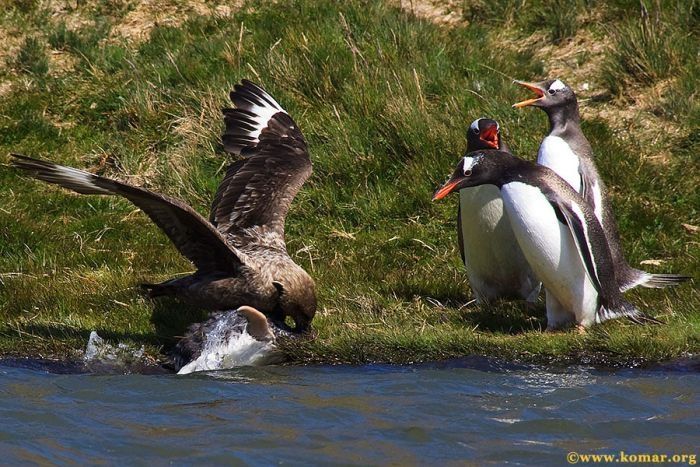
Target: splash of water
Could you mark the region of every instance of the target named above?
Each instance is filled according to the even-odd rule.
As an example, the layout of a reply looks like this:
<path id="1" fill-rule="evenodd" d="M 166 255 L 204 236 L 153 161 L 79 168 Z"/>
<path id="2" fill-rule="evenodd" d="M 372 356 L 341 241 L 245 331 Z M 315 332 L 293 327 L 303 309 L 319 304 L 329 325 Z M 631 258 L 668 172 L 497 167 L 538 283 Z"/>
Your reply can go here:
<path id="1" fill-rule="evenodd" d="M 247 320 L 236 311 L 232 310 L 223 314 L 217 319 L 212 328 L 207 330 L 204 339 L 201 353 L 197 358 L 185 365 L 179 370 L 177 374 L 188 374 L 193 372 L 228 369 L 243 366 L 261 366 L 281 362 L 282 356 L 277 350 L 274 341 L 258 341 L 247 333 Z"/>
<path id="2" fill-rule="evenodd" d="M 128 372 L 130 368 L 145 364 L 147 365 L 144 346 L 137 348 L 120 343 L 116 346 L 111 345 L 98 335 L 96 331 L 92 331 L 87 344 L 83 358 L 86 368 L 92 371 L 99 372 Z"/>

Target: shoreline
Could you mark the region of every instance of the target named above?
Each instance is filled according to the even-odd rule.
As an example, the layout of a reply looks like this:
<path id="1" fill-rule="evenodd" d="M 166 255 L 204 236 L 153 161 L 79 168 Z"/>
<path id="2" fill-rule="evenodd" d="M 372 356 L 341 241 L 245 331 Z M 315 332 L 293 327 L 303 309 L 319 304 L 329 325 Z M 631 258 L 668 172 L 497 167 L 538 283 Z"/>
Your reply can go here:
<path id="1" fill-rule="evenodd" d="M 540 369 L 565 371 L 571 367 L 591 367 L 597 371 L 610 372 L 626 370 L 674 372 L 700 372 L 700 354 L 689 354 L 662 361 L 650 361 L 619 365 L 588 361 L 569 361 L 555 360 L 547 363 L 516 359 L 508 360 L 498 357 L 475 354 L 445 359 L 406 363 L 381 362 L 381 361 L 358 363 L 328 362 L 299 362 L 289 361 L 264 367 L 283 367 L 348 366 L 352 367 L 375 366 L 426 367 L 438 369 L 469 368 L 484 371 L 508 372 L 512 370 L 526 368 L 536 370 Z M 86 362 L 81 358 L 53 358 L 22 356 L 10 356 L 2 355 L 0 359 L 0 367 L 16 368 L 46 372 L 52 374 L 99 374 L 126 375 L 133 374 L 158 376 L 177 374 L 174 370 L 161 363 L 148 363 L 124 364 L 117 362 Z M 257 367 L 235 367 L 237 368 L 190 373 L 190 375 L 206 374 L 214 372 L 228 372 Z"/>

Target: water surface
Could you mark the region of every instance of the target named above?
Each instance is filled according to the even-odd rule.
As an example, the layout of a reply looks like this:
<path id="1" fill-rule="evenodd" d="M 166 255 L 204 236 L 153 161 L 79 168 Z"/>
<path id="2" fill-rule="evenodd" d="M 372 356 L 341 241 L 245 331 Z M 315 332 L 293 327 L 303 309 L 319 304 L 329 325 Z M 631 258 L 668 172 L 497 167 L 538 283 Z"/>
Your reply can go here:
<path id="1" fill-rule="evenodd" d="M 39 366 L 7 361 L 0 366 L 0 451 L 4 463 L 123 463 L 133 465 L 204 462 L 222 464 L 331 463 L 349 464 L 497 462 L 565 464 L 567 452 L 592 453 L 640 453 L 697 454 L 700 437 L 700 376 L 696 364 L 655 370 L 598 370 L 587 367 L 553 369 L 531 366 L 512 366 L 481 359 L 469 359 L 439 364 L 404 366 L 378 365 L 354 366 L 267 367 L 182 376 L 170 375 L 125 375 L 57 374 Z"/>

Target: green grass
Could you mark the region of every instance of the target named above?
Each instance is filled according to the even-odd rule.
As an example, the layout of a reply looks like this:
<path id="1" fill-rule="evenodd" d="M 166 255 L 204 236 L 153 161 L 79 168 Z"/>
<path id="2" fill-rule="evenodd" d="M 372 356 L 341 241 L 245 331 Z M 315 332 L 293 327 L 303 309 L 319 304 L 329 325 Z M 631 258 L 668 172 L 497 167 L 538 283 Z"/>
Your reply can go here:
<path id="1" fill-rule="evenodd" d="M 18 53 L 14 65 L 23 72 L 35 75 L 39 77 L 45 75 L 48 71 L 49 67 L 48 60 L 43 46 L 35 37 L 27 37 Z"/>
<path id="2" fill-rule="evenodd" d="M 650 85 L 683 72 L 688 64 L 696 62 L 700 48 L 697 41 L 697 35 L 690 32 L 692 27 L 697 32 L 697 18 L 700 5 L 696 2 L 679 2 L 676 6 L 663 11 L 658 9 L 649 11 L 645 8 L 636 15 L 632 15 L 620 24 L 607 28 L 613 44 L 610 54 L 604 66 L 604 78 L 611 90 L 617 94 L 621 94 L 624 86 L 632 84 Z"/>
<path id="3" fill-rule="evenodd" d="M 34 9 L 5 9 L 0 22 L 25 31 L 27 40 L 0 75 L 13 86 L 0 102 L 0 163 L 7 164 L 9 151 L 42 157 L 139 184 L 183 199 L 204 214 L 222 176 L 226 157 L 218 140 L 223 126 L 220 111 L 233 84 L 245 77 L 260 83 L 295 117 L 310 145 L 315 172 L 294 203 L 286 224 L 289 253 L 317 280 L 320 309 L 314 324 L 316 339 L 282 343 L 292 362 L 420 361 L 474 354 L 492 355 L 516 360 L 624 364 L 664 360 L 700 351 L 700 295 L 692 282 L 673 290 L 634 290 L 627 298 L 668 324 L 641 328 L 624 322 L 604 323 L 583 336 L 573 332 L 544 333 L 544 303 L 529 311 L 520 304 L 505 303 L 483 308 L 468 304 L 470 291 L 456 246 L 455 217 L 456 197 L 440 204 L 429 201 L 433 191 L 448 175 L 465 147 L 464 130 L 475 117 L 489 115 L 500 121 L 513 151 L 532 159 L 548 125 L 541 111 L 513 111 L 509 105 L 523 97 L 510 78 L 537 78 L 542 69 L 528 51 L 520 52 L 490 42 L 489 32 L 505 23 L 483 16 L 466 26 L 441 27 L 380 2 L 298 1 L 276 5 L 255 3 L 230 17 L 191 16 L 179 26 L 157 26 L 144 43 L 129 43 L 111 33 L 127 12 L 109 10 L 109 2 L 92 2 L 81 10 L 96 26 L 73 28 L 49 15 L 40 2 Z M 83 348 L 91 329 L 110 340 L 146 346 L 152 356 L 167 348 L 190 321 L 203 318 L 203 313 L 172 301 L 148 302 L 141 297 L 135 284 L 161 280 L 193 270 L 157 228 L 130 204 L 120 199 L 77 195 L 23 178 L 8 167 L 0 168 L 0 354 L 65 356 Z M 623 141 L 602 118 L 583 124 L 608 183 L 630 263 L 652 258 L 666 261 L 653 272 L 682 272 L 698 278 L 699 239 L 680 224 L 700 225 L 698 134 L 692 130 L 675 144 L 668 164 L 660 166 Z M 47 57 L 56 50 L 73 58 L 76 66 L 69 73 L 35 72 L 26 56 Z M 660 114 L 665 123 L 698 129 L 697 107 L 678 98 L 672 115 Z M 698 85 L 690 63 L 679 65 L 690 81 L 676 91 L 689 98 Z M 548 24 L 540 27 L 563 31 L 550 39 L 562 42 L 572 32 L 570 18 L 565 25 Z M 526 18 L 508 25 L 527 34 L 537 30 L 536 22 Z"/>

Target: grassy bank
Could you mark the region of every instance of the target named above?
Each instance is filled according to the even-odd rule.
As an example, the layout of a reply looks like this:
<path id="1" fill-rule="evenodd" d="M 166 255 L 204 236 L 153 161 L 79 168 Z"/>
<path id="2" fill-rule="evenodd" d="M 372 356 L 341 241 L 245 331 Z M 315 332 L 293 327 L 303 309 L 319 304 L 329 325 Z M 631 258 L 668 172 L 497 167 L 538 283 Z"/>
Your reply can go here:
<path id="1" fill-rule="evenodd" d="M 524 94 L 510 83 L 512 78 L 537 79 L 553 72 L 580 91 L 585 130 L 596 152 L 600 170 L 608 183 L 629 261 L 653 272 L 680 272 L 700 278 L 700 192 L 700 117 L 697 104 L 698 2 L 679 2 L 641 16 L 637 1 L 592 8 L 593 2 L 573 0 L 551 10 L 536 2 L 522 14 L 505 2 L 467 2 L 425 12 L 384 2 L 302 1 L 221 6 L 195 1 L 186 3 L 89 0 L 85 2 L 8 2 L 0 16 L 0 34 L 6 46 L 0 58 L 0 163 L 7 165 L 9 151 L 38 156 L 135 183 L 184 199 L 205 214 L 226 165 L 219 137 L 229 89 L 242 77 L 262 83 L 296 119 L 310 144 L 315 173 L 295 201 L 287 223 L 288 251 L 317 280 L 320 306 L 314 340 L 285 344 L 291 360 L 321 362 L 414 361 L 480 354 L 539 361 L 593 361 L 622 364 L 664 360 L 700 351 L 700 294 L 693 283 L 671 290 L 634 290 L 626 296 L 645 311 L 667 322 L 665 326 L 640 327 L 621 322 L 604 323 L 583 336 L 573 332 L 544 334 L 544 303 L 532 310 L 506 303 L 488 307 L 469 306 L 470 292 L 456 246 L 456 197 L 444 203 L 430 203 L 431 192 L 446 178 L 464 148 L 464 131 L 473 118 L 486 115 L 499 119 L 514 153 L 532 159 L 548 126 L 543 112 L 510 109 Z M 144 215 L 122 199 L 79 196 L 23 178 L 5 166 L 0 171 L 0 354 L 63 357 L 83 348 L 91 329 L 110 340 L 145 346 L 156 359 L 200 312 L 171 301 L 149 302 L 140 297 L 136 283 L 160 281 L 192 269 Z M 438 20 L 449 9 L 449 24 Z M 674 38 L 659 45 L 659 34 Z"/>

